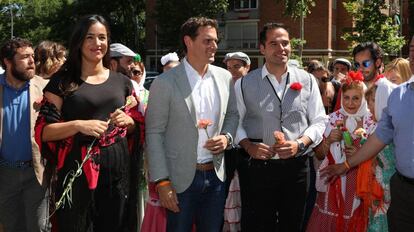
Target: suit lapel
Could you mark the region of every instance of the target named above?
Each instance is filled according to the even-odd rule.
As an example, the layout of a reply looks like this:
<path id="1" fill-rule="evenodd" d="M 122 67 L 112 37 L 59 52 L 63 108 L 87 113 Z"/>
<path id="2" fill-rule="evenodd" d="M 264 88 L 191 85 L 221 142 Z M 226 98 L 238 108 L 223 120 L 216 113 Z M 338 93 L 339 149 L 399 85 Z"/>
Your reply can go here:
<path id="1" fill-rule="evenodd" d="M 210 66 L 211 73 L 215 84 L 215 86 L 219 95 L 220 103 L 220 110 L 219 115 L 221 115 L 223 114 L 225 110 L 224 109 L 225 104 L 224 99 L 226 99 L 229 97 L 225 96 L 225 92 L 224 89 L 226 85 L 225 80 L 225 78 L 221 78 L 219 74 Z M 221 119 L 223 117 L 220 117 L 220 121 Z"/>
<path id="2" fill-rule="evenodd" d="M 177 70 L 176 74 L 174 77 L 178 87 L 186 103 L 188 111 L 194 123 L 194 125 L 197 125 L 196 115 L 195 111 L 195 107 L 193 101 L 191 93 L 192 92 L 191 87 L 189 83 L 187 75 L 185 70 L 184 63 L 182 63 L 177 67 L 176 71 Z"/>

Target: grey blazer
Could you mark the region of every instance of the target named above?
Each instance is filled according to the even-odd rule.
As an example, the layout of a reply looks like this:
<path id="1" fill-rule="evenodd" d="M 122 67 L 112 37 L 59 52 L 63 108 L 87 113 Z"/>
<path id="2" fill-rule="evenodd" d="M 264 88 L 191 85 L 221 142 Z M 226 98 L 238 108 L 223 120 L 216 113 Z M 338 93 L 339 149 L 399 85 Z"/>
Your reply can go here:
<path id="1" fill-rule="evenodd" d="M 153 181 L 165 178 L 170 178 L 173 186 L 178 193 L 185 191 L 192 182 L 196 171 L 197 153 L 198 133 L 195 109 L 191 95 L 191 88 L 185 70 L 184 63 L 161 75 L 155 80 L 151 86 L 145 120 L 146 141 L 150 180 Z M 218 122 L 213 122 L 218 124 L 219 131 L 222 133 L 228 132 L 234 136 L 238 125 L 239 118 L 231 75 L 227 70 L 213 65 L 208 65 L 211 71 L 220 96 L 220 117 Z M 216 173 L 221 182 L 225 180 L 224 159 L 224 153 L 212 157 Z"/>

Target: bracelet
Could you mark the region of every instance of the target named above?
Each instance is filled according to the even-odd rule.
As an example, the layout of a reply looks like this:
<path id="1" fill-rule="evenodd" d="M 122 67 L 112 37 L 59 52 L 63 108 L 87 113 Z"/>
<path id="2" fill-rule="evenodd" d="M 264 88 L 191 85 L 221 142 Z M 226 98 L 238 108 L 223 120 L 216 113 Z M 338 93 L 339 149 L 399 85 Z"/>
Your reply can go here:
<path id="1" fill-rule="evenodd" d="M 164 181 L 160 181 L 160 182 L 156 184 L 156 189 L 158 193 L 158 188 L 160 187 L 167 186 L 171 184 L 171 181 L 167 180 L 162 180 Z"/>
<path id="2" fill-rule="evenodd" d="M 351 167 L 347 160 L 346 161 L 345 159 L 344 164 L 347 169 L 347 170 L 351 169 Z"/>

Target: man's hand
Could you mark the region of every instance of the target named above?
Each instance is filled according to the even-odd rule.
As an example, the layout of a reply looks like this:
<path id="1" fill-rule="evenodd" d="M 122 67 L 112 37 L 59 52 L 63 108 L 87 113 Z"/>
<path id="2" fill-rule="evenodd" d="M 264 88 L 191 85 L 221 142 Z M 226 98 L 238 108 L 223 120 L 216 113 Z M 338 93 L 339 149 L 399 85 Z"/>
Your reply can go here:
<path id="1" fill-rule="evenodd" d="M 207 140 L 204 146 L 204 148 L 205 148 L 211 151 L 213 155 L 217 155 L 224 151 L 227 147 L 227 139 L 225 135 L 217 135 L 219 136 L 215 136 Z"/>
<path id="2" fill-rule="evenodd" d="M 320 174 L 321 178 L 326 178 L 326 182 L 328 183 L 332 183 L 341 175 L 345 174 L 347 170 L 347 167 L 342 163 L 338 164 L 329 165 L 321 170 L 320 169 Z"/>
<path id="3" fill-rule="evenodd" d="M 282 159 L 286 159 L 294 157 L 297 154 L 298 150 L 298 145 L 297 141 L 286 141 L 285 143 L 281 144 L 274 144 L 272 147 L 274 152 Z"/>
<path id="4" fill-rule="evenodd" d="M 157 187 L 158 192 L 160 200 L 161 206 L 165 208 L 170 210 L 175 213 L 178 213 L 180 210 L 178 206 L 179 201 L 178 203 L 177 195 L 175 191 L 170 184 L 166 186 L 163 186 Z"/>
<path id="5" fill-rule="evenodd" d="M 271 147 L 263 143 L 259 143 L 255 144 L 256 143 L 250 143 L 245 149 L 252 158 L 257 159 L 263 160 L 267 160 L 273 157 L 276 154 L 272 151 Z"/>

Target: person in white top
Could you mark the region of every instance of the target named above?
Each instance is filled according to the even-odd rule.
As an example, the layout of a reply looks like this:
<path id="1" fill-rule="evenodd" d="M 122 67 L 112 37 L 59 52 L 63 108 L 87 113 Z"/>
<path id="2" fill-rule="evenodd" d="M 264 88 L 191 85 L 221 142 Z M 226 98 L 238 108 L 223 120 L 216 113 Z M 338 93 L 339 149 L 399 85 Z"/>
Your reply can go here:
<path id="1" fill-rule="evenodd" d="M 251 72 L 236 82 L 235 89 L 240 120 L 235 140 L 251 158 L 248 173 L 249 177 L 248 188 L 249 205 L 242 213 L 242 231 L 278 231 L 300 231 L 301 223 L 303 216 L 306 194 L 307 164 L 307 155 L 315 145 L 321 142 L 327 119 L 316 80 L 312 75 L 301 69 L 287 65 L 291 51 L 289 34 L 282 24 L 268 23 L 264 27 L 260 34 L 260 52 L 264 55 L 266 62 L 264 66 Z"/>

